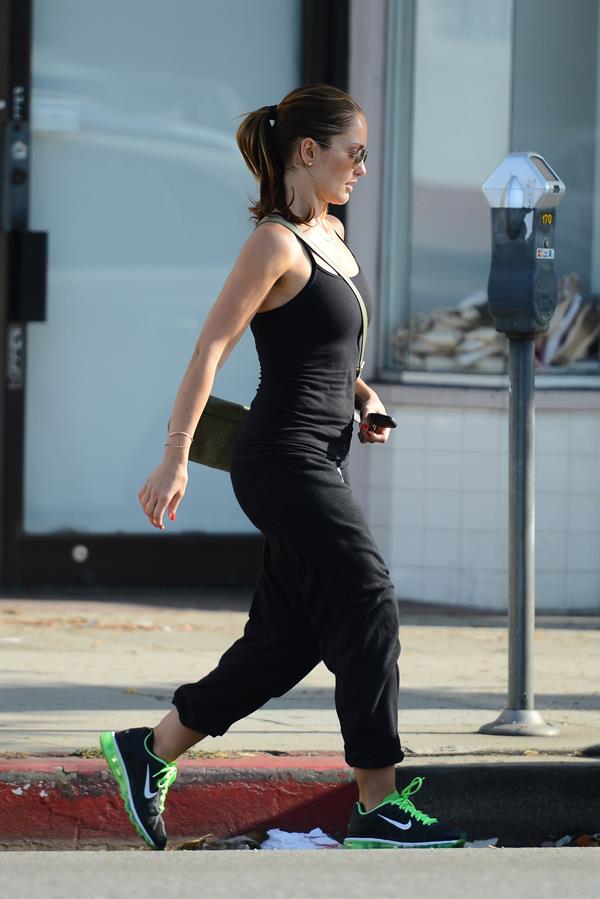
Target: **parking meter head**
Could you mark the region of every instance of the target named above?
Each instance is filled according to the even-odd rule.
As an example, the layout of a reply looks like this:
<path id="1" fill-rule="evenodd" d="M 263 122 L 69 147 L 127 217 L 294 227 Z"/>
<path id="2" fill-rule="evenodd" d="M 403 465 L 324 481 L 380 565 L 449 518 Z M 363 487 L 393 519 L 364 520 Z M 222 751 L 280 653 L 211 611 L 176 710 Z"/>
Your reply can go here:
<path id="1" fill-rule="evenodd" d="M 550 209 L 559 205 L 566 190 L 565 185 L 540 154 L 532 152 L 510 152 L 484 183 L 482 187 L 483 192 L 492 208 L 523 208 L 532 209 L 539 208 Z"/>
<path id="2" fill-rule="evenodd" d="M 481 187 L 491 207 L 492 255 L 488 287 L 488 304 L 497 331 L 504 333 L 510 338 L 534 338 L 537 334 L 546 332 L 557 304 L 557 285 L 554 267 L 555 250 L 554 241 L 556 209 L 565 193 L 565 186 L 545 160 L 538 153 L 525 152 L 509 154 Z"/>

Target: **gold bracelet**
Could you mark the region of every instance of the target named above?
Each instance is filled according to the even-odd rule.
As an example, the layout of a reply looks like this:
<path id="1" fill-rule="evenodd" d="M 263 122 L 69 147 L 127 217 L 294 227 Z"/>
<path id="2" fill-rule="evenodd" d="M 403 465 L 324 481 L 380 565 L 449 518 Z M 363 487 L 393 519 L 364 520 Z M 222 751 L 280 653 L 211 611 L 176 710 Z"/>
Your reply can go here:
<path id="1" fill-rule="evenodd" d="M 173 431 L 168 434 L 168 436 L 172 436 L 174 434 L 182 434 L 189 437 L 193 441 L 193 437 L 189 433 L 180 431 Z"/>
<path id="2" fill-rule="evenodd" d="M 177 448 L 189 448 L 188 445 L 177 445 L 169 444 L 165 442 L 164 446 L 167 446 Z"/>

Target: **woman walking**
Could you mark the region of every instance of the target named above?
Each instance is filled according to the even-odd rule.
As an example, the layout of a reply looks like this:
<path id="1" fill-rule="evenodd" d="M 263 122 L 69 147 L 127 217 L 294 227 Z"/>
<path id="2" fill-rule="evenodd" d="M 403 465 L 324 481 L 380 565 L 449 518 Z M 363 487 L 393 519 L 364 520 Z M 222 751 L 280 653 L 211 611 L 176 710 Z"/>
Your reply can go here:
<path id="1" fill-rule="evenodd" d="M 344 205 L 366 168 L 367 121 L 354 97 L 322 82 L 297 88 L 275 106 L 266 106 L 246 115 L 235 134 L 243 157 L 260 184 L 260 199 L 249 208 L 256 222 L 204 324 L 175 401 L 163 459 L 138 492 L 140 503 L 152 526 L 164 530 L 163 515 L 173 519 L 186 490 L 189 445 L 219 369 L 249 324 L 260 360 L 260 383 L 234 447 L 230 473 L 233 490 L 242 510 L 264 536 L 262 561 L 243 635 L 223 654 L 216 668 L 200 680 L 177 687 L 172 700 L 174 707 L 156 726 L 102 733 L 101 744 L 133 824 L 150 847 L 163 850 L 167 841 L 162 815 L 168 789 L 176 775 L 175 759 L 206 736 L 217 736 L 276 696 L 284 695 L 322 660 L 335 676 L 335 700 L 347 764 L 354 768 L 360 798 L 351 810 L 346 847 L 462 846 L 465 835 L 416 809 L 409 796 L 422 786 L 419 777 L 398 793 L 395 766 L 404 759 L 397 730 L 399 629 L 397 597 L 386 566 L 348 482 L 348 458 L 356 408 L 361 414 L 360 443 L 386 443 L 390 429 L 368 425 L 367 414 L 386 412 L 375 391 L 357 376 L 362 316 L 354 292 L 337 273 L 286 226 L 263 217 L 275 213 L 296 224 L 358 286 L 370 314 L 372 310 L 364 275 L 344 239 L 343 223 L 327 212 L 329 204 Z"/>

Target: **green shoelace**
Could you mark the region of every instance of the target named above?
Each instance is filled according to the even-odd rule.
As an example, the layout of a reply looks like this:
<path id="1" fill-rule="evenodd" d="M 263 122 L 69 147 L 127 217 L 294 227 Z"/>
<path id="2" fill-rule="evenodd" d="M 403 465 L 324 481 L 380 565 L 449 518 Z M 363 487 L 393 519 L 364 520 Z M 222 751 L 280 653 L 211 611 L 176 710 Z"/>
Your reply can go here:
<path id="1" fill-rule="evenodd" d="M 160 815 L 164 810 L 165 802 L 167 793 L 170 786 L 176 778 L 177 774 L 177 768 L 175 762 L 168 762 L 164 759 L 156 755 L 148 746 L 148 740 L 152 733 L 150 731 L 144 740 L 144 744 L 146 751 L 158 761 L 164 762 L 164 766 L 153 775 L 156 781 L 156 785 L 159 791 L 158 803 Z"/>
<path id="2" fill-rule="evenodd" d="M 166 763 L 154 776 L 156 780 L 156 784 L 159 791 L 159 813 L 162 814 L 164 807 L 167 793 L 170 786 L 176 778 L 177 774 L 177 768 L 175 763 Z M 164 775 L 161 777 L 158 775 Z"/>
<path id="3" fill-rule="evenodd" d="M 409 797 L 420 790 L 425 778 L 417 776 L 401 792 L 397 791 L 388 795 L 382 802 L 381 805 L 390 803 L 398 806 L 423 824 L 428 825 L 439 822 L 437 818 L 429 816 L 416 808 Z"/>

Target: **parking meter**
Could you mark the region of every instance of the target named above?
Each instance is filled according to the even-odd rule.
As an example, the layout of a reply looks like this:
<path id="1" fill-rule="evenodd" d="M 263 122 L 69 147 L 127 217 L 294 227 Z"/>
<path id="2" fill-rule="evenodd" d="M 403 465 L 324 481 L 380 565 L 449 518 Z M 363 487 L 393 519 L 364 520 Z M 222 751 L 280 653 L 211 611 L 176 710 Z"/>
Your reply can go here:
<path id="1" fill-rule="evenodd" d="M 479 732 L 498 735 L 554 736 L 559 732 L 557 726 L 546 722 L 534 706 L 533 677 L 533 643 L 535 624 L 535 403 L 535 335 L 547 331 L 557 303 L 557 286 L 554 265 L 555 250 L 554 243 L 556 209 L 565 192 L 564 184 L 541 156 L 531 152 L 510 153 L 481 187 L 491 206 L 492 238 L 492 257 L 488 285 L 488 303 L 497 331 L 507 334 L 509 347 L 508 382 L 509 465 L 508 578 L 509 645 L 508 662 L 508 705 L 495 721 L 482 725 Z"/>
<path id="2" fill-rule="evenodd" d="M 565 193 L 565 186 L 541 155 L 531 152 L 515 152 L 509 154 L 481 187 L 491 207 L 492 247 L 491 265 L 488 283 L 488 304 L 497 330 L 513 338 L 532 338 L 537 334 L 546 333 L 557 303 L 557 282 L 554 268 L 555 248 L 554 244 L 556 209 Z"/>

